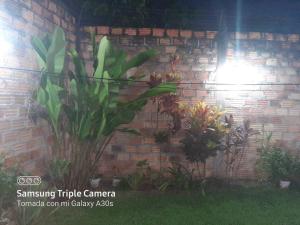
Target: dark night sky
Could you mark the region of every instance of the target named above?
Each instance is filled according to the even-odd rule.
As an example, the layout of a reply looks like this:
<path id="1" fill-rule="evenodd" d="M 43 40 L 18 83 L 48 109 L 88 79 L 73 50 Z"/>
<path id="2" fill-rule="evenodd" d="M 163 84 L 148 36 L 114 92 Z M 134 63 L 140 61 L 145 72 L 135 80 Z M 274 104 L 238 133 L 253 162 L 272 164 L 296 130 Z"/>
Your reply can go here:
<path id="1" fill-rule="evenodd" d="M 199 17 L 194 19 L 189 19 L 191 24 L 189 28 L 196 29 L 208 29 L 217 30 L 218 25 L 220 10 L 225 11 L 227 16 L 227 23 L 230 30 L 277 32 L 300 33 L 300 0 L 173 0 L 181 7 L 188 10 L 199 9 Z M 168 8 L 166 2 L 170 2 L 170 0 L 153 0 L 152 8 L 154 8 L 162 11 Z M 103 19 L 93 16 L 84 15 L 83 23 L 88 24 L 90 23 L 100 25 L 103 23 Z M 160 26 L 164 27 L 166 24 L 159 19 L 160 15 L 149 17 L 148 26 Z M 115 20 L 109 24 L 103 24 L 106 25 L 118 26 L 120 21 Z M 74 5 L 74 0 L 62 0 L 71 6 Z M 80 4 L 77 4 L 77 11 L 80 7 Z M 85 0 L 77 0 L 76 1 L 82 2 Z M 103 2 L 100 0 L 97 3 Z M 181 28 L 174 25 L 177 28 Z"/>

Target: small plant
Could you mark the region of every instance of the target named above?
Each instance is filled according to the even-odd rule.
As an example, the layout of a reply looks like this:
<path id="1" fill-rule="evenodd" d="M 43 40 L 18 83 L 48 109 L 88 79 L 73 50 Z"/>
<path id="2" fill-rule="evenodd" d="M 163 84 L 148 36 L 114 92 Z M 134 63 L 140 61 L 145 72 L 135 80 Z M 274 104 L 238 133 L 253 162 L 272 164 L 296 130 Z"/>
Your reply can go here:
<path id="1" fill-rule="evenodd" d="M 115 187 L 119 186 L 120 182 L 121 182 L 120 175 L 120 170 L 118 166 L 113 166 L 113 170 L 114 174 L 112 182 L 112 186 Z"/>
<path id="2" fill-rule="evenodd" d="M 17 175 L 17 169 L 15 168 L 5 168 L 4 163 L 5 159 L 3 155 L 0 155 L 0 218 L 1 220 L 1 216 L 3 209 L 4 209 L 11 206 L 14 201 L 16 197 L 16 193 L 17 185 L 16 187 Z"/>
<path id="3" fill-rule="evenodd" d="M 295 157 L 291 155 L 286 151 L 281 148 L 274 145 L 271 142 L 272 133 L 270 133 L 262 140 L 262 144 L 258 151 L 260 156 L 257 163 L 257 167 L 259 174 L 260 179 L 263 180 L 270 181 L 275 184 L 278 184 L 279 181 L 290 181 L 296 178 L 297 174 L 300 170 L 300 161 Z"/>
<path id="4" fill-rule="evenodd" d="M 242 125 L 236 126 L 234 122 L 234 119 L 232 115 L 228 116 L 230 117 L 225 116 L 225 121 L 227 130 L 224 141 L 224 148 L 225 148 L 224 152 L 225 158 L 224 156 L 225 169 L 226 175 L 228 179 L 232 177 L 238 170 L 241 162 L 241 160 L 245 152 L 245 150 L 248 144 L 249 138 L 250 137 L 255 134 L 255 133 L 251 127 L 250 129 L 250 121 L 248 120 L 244 121 Z"/>
<path id="5" fill-rule="evenodd" d="M 19 225 L 36 225 L 43 224 L 44 221 L 49 217 L 55 213 L 59 208 L 60 207 L 54 207 L 32 206 L 20 206 L 15 208 L 15 216 L 16 224 Z M 41 186 L 29 186 L 28 188 L 24 189 L 24 191 L 33 192 L 40 192 L 45 190 L 45 186 L 43 185 L 39 185 Z M 50 200 L 45 197 L 34 198 L 30 197 L 26 197 L 22 199 L 22 201 L 27 202 L 39 201 L 44 202 L 48 201 Z"/>
<path id="6" fill-rule="evenodd" d="M 270 150 L 266 151 L 262 151 L 260 154 L 259 165 L 259 169 L 261 170 L 262 174 L 264 174 L 266 179 L 271 181 L 272 182 L 277 183 L 281 180 L 290 180 L 294 174 L 296 161 L 294 157 L 290 155 L 285 151 L 280 148 L 276 147 L 272 147 Z"/>
<path id="7" fill-rule="evenodd" d="M 128 176 L 127 180 L 129 187 L 133 190 L 139 190 L 143 188 L 147 182 L 146 183 L 148 171 L 151 170 L 151 169 L 147 160 L 141 160 L 143 161 L 138 161 L 136 165 L 136 171 L 132 174 Z"/>
<path id="8" fill-rule="evenodd" d="M 170 134 L 169 131 L 168 131 L 162 130 L 164 131 L 159 131 L 155 133 L 154 134 L 154 138 L 156 143 L 159 144 L 168 143 L 170 138 Z"/>
<path id="9" fill-rule="evenodd" d="M 51 183 L 55 185 L 58 188 L 62 187 L 64 182 L 65 176 L 66 175 L 68 174 L 70 166 L 70 162 L 66 160 L 60 159 L 55 159 L 51 161 L 49 167 L 49 174 L 51 181 Z"/>
<path id="10" fill-rule="evenodd" d="M 225 149 L 223 147 L 222 140 L 226 132 L 226 126 L 221 122 L 220 118 L 223 113 L 217 108 L 209 106 L 205 102 L 200 102 L 195 105 L 189 109 L 186 123 L 187 127 L 184 138 L 181 141 L 182 145 L 182 149 L 185 154 L 187 159 L 191 162 L 196 164 L 200 178 L 201 174 L 199 164 L 199 163 L 203 163 L 203 172 L 202 176 L 205 180 L 206 174 L 206 160 L 210 157 L 216 155 L 217 151 Z"/>
<path id="11" fill-rule="evenodd" d="M 194 183 L 193 177 L 194 173 L 194 169 L 191 171 L 190 171 L 182 165 L 177 163 L 175 164 L 173 164 L 173 166 L 168 168 L 169 178 L 169 188 L 171 188 L 177 190 L 188 190 L 192 188 Z"/>

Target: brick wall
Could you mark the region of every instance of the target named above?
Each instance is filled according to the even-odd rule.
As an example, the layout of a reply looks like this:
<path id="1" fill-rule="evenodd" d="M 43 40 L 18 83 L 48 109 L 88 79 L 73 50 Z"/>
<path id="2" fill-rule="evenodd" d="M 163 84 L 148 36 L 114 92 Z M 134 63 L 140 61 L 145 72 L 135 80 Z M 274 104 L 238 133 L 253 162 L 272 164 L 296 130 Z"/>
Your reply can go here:
<path id="1" fill-rule="evenodd" d="M 46 32 L 51 32 L 56 25 L 61 26 L 66 32 L 66 37 L 70 47 L 75 47 L 75 18 L 63 8 L 61 4 L 51 0 L 2 0 L 0 4 L 0 109 L 0 153 L 4 153 L 7 159 L 6 164 L 11 165 L 18 163 L 28 171 L 33 171 L 34 174 L 40 174 L 45 167 L 43 161 L 48 148 L 49 130 L 45 122 L 40 121 L 36 125 L 28 119 L 28 113 L 32 91 L 37 84 L 39 79 L 39 73 L 10 69 L 3 69 L 2 67 L 24 68 L 35 70 L 39 69 L 36 62 L 36 58 L 31 46 L 30 40 L 33 35 L 44 36 Z"/>
<path id="2" fill-rule="evenodd" d="M 245 119 L 250 119 L 252 128 L 261 132 L 263 125 L 266 132 L 273 132 L 273 140 L 287 146 L 287 150 L 299 156 L 300 140 L 300 88 L 296 85 L 261 85 L 236 87 L 232 86 L 189 84 L 182 84 L 179 93 L 182 100 L 192 104 L 200 100 L 204 100 L 210 104 L 222 106 L 228 114 L 233 113 L 236 123 L 240 123 Z M 195 31 L 170 29 L 126 28 L 114 28 L 99 26 L 97 27 L 86 27 L 82 29 L 83 33 L 81 41 L 81 47 L 85 60 L 89 61 L 91 48 L 87 37 L 84 33 L 88 31 L 96 31 L 98 40 L 105 34 L 117 45 L 126 50 L 131 55 L 148 48 L 154 48 L 159 52 L 158 57 L 146 63 L 141 70 L 146 73 L 156 72 L 158 73 L 170 70 L 169 62 L 174 54 L 179 55 L 180 63 L 177 67 L 185 83 L 218 82 L 215 74 L 217 57 L 216 52 L 216 38 L 217 32 L 211 31 Z M 238 72 L 242 76 L 248 77 L 246 81 L 252 76 L 261 76 L 253 82 L 285 84 L 284 83 L 300 83 L 299 69 L 300 65 L 300 49 L 299 34 L 286 35 L 280 34 L 249 32 L 251 33 L 231 33 L 227 55 L 228 61 L 243 60 L 247 66 L 241 68 Z M 136 160 L 148 159 L 153 167 L 159 168 L 159 160 L 161 156 L 163 168 L 170 165 L 170 160 L 179 159 L 188 165 L 178 146 L 180 134 L 172 138 L 172 144 L 166 147 L 160 155 L 160 147 L 154 143 L 153 133 L 156 128 L 156 105 L 149 103 L 144 111 L 137 116 L 132 126 L 141 129 L 144 137 L 138 137 L 122 134 L 117 135 L 104 156 L 103 161 L 100 165 L 100 171 L 105 174 L 110 174 L 115 165 L 125 174 L 134 169 Z M 242 160 L 241 166 L 237 177 L 245 179 L 251 179 L 255 177 L 255 164 L 257 157 L 257 141 L 261 136 L 253 136 Z M 222 176 L 224 168 L 221 164 L 222 154 L 209 160 L 209 174 L 213 175 Z M 166 119 L 160 116 L 158 125 L 163 128 L 167 126 Z M 225 74 L 216 76 L 223 76 L 222 80 L 226 81 Z"/>
<path id="3" fill-rule="evenodd" d="M 100 26 L 82 28 L 83 33 L 80 37 L 82 57 L 87 61 L 87 67 L 91 69 L 92 65 L 90 61 L 91 49 L 87 32 L 91 30 L 97 32 L 97 40 L 106 35 L 117 45 L 124 49 L 131 55 L 148 48 L 154 48 L 160 53 L 156 58 L 146 63 L 138 72 L 149 74 L 154 71 L 158 73 L 170 70 L 170 61 L 174 53 L 180 57 L 180 63 L 177 68 L 186 84 L 182 84 L 178 91 L 182 100 L 188 103 L 194 103 L 201 99 L 213 105 L 220 105 L 229 113 L 233 114 L 238 123 L 245 119 L 250 119 L 253 128 L 261 131 L 263 124 L 266 131 L 272 131 L 274 140 L 286 145 L 288 150 L 299 155 L 300 139 L 300 90 L 298 85 L 265 85 L 241 87 L 237 90 L 231 91 L 237 86 L 204 85 L 198 84 L 202 82 L 217 83 L 220 75 L 224 81 L 224 74 L 215 75 L 216 65 L 216 31 L 196 31 L 171 29 L 127 28 L 113 28 Z M 30 44 L 31 35 L 44 35 L 46 31 L 52 31 L 55 25 L 61 25 L 67 33 L 68 47 L 75 47 L 75 19 L 64 6 L 54 0 L 5 0 L 0 2 L 0 144 L 0 151 L 6 154 L 8 164 L 20 163 L 26 170 L 36 173 L 42 173 L 41 169 L 46 167 L 43 162 L 49 146 L 50 132 L 46 124 L 41 121 L 36 125 L 28 119 L 28 111 L 32 92 L 39 79 L 39 74 L 20 70 L 4 69 L 1 66 L 32 69 L 38 69 L 33 51 Z M 289 35 L 251 32 L 252 33 L 231 33 L 227 60 L 232 61 L 236 58 L 242 59 L 251 66 L 242 68 L 241 76 L 250 77 L 251 68 L 256 68 L 260 75 L 259 81 L 265 83 L 299 83 L 300 53 L 299 34 L 293 34 Z M 153 167 L 159 168 L 159 160 L 161 157 L 163 167 L 169 166 L 171 160 L 178 159 L 189 166 L 177 145 L 182 134 L 173 137 L 170 145 L 166 147 L 160 147 L 154 143 L 153 132 L 158 128 L 167 128 L 167 118 L 160 116 L 157 124 L 156 119 L 156 104 L 149 103 L 143 112 L 139 113 L 131 125 L 143 131 L 143 137 L 138 137 L 122 134 L 116 136 L 104 155 L 99 170 L 105 174 L 111 174 L 115 165 L 125 174 L 133 170 L 137 160 L 148 159 Z M 238 177 L 243 178 L 254 178 L 255 172 L 257 137 L 253 137 L 244 157 Z M 209 174 L 216 175 L 222 175 L 221 154 L 215 158 L 209 160 Z"/>

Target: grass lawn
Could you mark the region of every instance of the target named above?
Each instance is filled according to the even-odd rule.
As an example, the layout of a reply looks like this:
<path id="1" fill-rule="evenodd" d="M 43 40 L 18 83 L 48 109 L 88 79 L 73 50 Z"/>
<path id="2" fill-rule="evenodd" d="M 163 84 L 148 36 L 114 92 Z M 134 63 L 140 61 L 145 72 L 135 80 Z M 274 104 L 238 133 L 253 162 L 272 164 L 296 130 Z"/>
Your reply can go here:
<path id="1" fill-rule="evenodd" d="M 212 191 L 208 192 L 206 197 L 202 197 L 200 193 L 185 193 L 175 194 L 167 193 L 163 194 L 145 193 L 119 193 L 119 197 L 114 198 L 114 207 L 108 208 L 95 208 L 91 209 L 83 208 L 62 208 L 45 224 L 70 225 L 197 225 L 296 225 L 300 225 L 300 192 L 294 191 L 285 191 L 270 189 L 264 189 L 245 188 L 241 189 Z"/>

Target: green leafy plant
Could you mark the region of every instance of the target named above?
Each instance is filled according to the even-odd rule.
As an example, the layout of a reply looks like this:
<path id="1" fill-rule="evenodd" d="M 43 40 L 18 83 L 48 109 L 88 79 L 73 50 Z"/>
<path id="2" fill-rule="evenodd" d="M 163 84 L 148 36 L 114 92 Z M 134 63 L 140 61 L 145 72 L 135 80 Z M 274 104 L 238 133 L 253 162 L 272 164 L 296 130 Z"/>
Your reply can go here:
<path id="1" fill-rule="evenodd" d="M 169 175 L 168 178 L 168 184 L 169 188 L 177 190 L 188 190 L 194 187 L 194 169 L 191 170 L 193 171 L 189 171 L 187 168 L 180 164 L 176 163 L 171 167 L 169 167 L 167 171 Z"/>
<path id="2" fill-rule="evenodd" d="M 16 224 L 19 225 L 35 225 L 44 224 L 43 221 L 44 221 L 49 217 L 55 213 L 60 207 L 56 207 L 34 206 L 17 206 L 15 210 L 15 216 Z M 45 202 L 50 200 L 45 197 L 41 198 L 38 198 L 26 197 L 21 200 L 24 202 L 32 202 L 36 201 L 36 202 L 40 201 L 45 203 Z M 27 188 L 23 189 L 23 191 L 40 191 L 44 191 L 45 190 L 45 186 L 43 185 L 39 185 L 41 186 L 30 186 Z"/>
<path id="3" fill-rule="evenodd" d="M 222 112 L 215 107 L 208 106 L 205 102 L 200 102 L 190 108 L 186 120 L 187 129 L 185 131 L 185 136 L 181 141 L 182 145 L 181 147 L 185 154 L 187 159 L 191 162 L 196 164 L 200 178 L 201 174 L 199 164 L 199 163 L 203 163 L 203 172 L 202 176 L 205 180 L 206 174 L 206 160 L 210 157 L 216 155 L 217 151 L 225 149 L 222 143 L 222 140 L 226 132 L 226 128 L 220 119 Z"/>
<path id="4" fill-rule="evenodd" d="M 129 187 L 133 190 L 139 190 L 143 188 L 147 182 L 149 172 L 151 169 L 147 160 L 141 160 L 143 161 L 138 161 L 136 165 L 136 171 L 132 174 L 128 176 L 127 180 Z"/>
<path id="5" fill-rule="evenodd" d="M 257 168 L 258 174 L 260 179 L 264 181 L 270 181 L 276 185 L 281 180 L 297 181 L 297 177 L 299 178 L 300 165 L 300 161 L 296 157 L 291 155 L 285 150 L 275 145 L 271 141 L 272 137 L 272 133 L 265 134 L 263 131 L 263 136 L 260 148 L 258 148 L 259 158 L 257 162 Z"/>
<path id="6" fill-rule="evenodd" d="M 155 133 L 154 134 L 154 138 L 156 143 L 159 144 L 168 143 L 169 141 L 170 135 L 169 131 L 166 131 L 162 130 L 164 131 L 159 131 Z"/>
<path id="7" fill-rule="evenodd" d="M 61 159 L 53 159 L 50 163 L 48 172 L 52 183 L 58 187 L 56 188 L 61 188 L 63 185 L 65 177 L 68 174 L 70 163 L 69 161 Z"/>
<path id="8" fill-rule="evenodd" d="M 228 116 L 230 117 L 225 116 L 225 121 L 227 130 L 224 141 L 224 154 L 225 172 L 228 179 L 229 179 L 235 174 L 236 174 L 240 166 L 241 160 L 244 156 L 245 150 L 248 145 L 249 137 L 250 137 L 255 134 L 254 130 L 250 127 L 250 121 L 248 120 L 244 121 L 242 125 L 236 126 L 234 122 L 234 119 L 232 115 Z"/>
<path id="9" fill-rule="evenodd" d="M 16 192 L 17 188 L 16 184 L 17 180 L 17 175 L 18 173 L 16 168 L 7 168 L 4 166 L 5 158 L 3 155 L 0 155 L 0 218 L 3 210 L 8 207 L 12 206 L 13 203 L 16 198 Z"/>
<path id="10" fill-rule="evenodd" d="M 121 125 L 128 124 L 133 120 L 137 112 L 143 109 L 149 99 L 159 95 L 172 92 L 176 92 L 176 85 L 169 83 L 163 83 L 148 89 L 131 100 L 127 100 L 122 99 L 122 90 L 130 88 L 135 80 L 141 79 L 141 77 L 132 76 L 128 78 L 126 74 L 128 70 L 134 67 L 138 67 L 157 54 L 154 50 L 149 50 L 142 52 L 128 60 L 127 54 L 122 50 L 114 48 L 106 37 L 102 38 L 99 44 L 95 42 L 95 35 L 92 35 L 93 57 L 93 72 L 88 76 L 84 63 L 80 58 L 78 53 L 73 49 L 68 52 L 74 64 L 74 71 L 62 72 L 64 62 L 66 45 L 64 33 L 61 28 L 56 28 L 53 34 L 44 39 L 40 39 L 36 37 L 32 39 L 32 43 L 43 71 L 39 88 L 37 89 L 36 100 L 39 106 L 43 108 L 46 113 L 45 117 L 53 129 L 57 145 L 53 154 L 56 159 L 62 159 L 70 161 L 68 179 L 65 179 L 65 186 L 70 189 L 83 189 L 88 182 L 89 178 L 96 172 L 97 165 L 106 147 L 116 131 L 132 133 L 132 129 L 121 127 Z"/>

